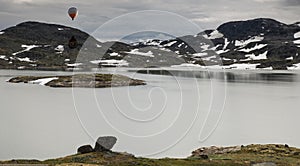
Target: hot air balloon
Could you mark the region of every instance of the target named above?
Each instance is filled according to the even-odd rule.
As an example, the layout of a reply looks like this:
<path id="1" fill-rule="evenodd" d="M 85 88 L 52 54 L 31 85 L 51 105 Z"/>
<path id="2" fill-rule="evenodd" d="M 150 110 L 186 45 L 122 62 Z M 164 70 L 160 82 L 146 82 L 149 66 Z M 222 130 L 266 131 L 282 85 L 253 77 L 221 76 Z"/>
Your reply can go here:
<path id="1" fill-rule="evenodd" d="M 77 16 L 78 12 L 77 8 L 73 7 L 71 7 L 70 9 L 69 7 L 68 13 L 69 15 L 72 19 L 73 21 L 76 16 Z"/>

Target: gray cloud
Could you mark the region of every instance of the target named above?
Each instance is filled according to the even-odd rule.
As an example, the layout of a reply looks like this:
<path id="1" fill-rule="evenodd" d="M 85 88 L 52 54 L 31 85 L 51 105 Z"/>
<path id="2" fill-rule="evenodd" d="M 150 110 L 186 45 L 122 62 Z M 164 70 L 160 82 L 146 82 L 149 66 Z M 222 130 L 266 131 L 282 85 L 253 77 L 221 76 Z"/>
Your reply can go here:
<path id="1" fill-rule="evenodd" d="M 49 0 L 0 0 L 0 30 L 23 21 L 32 20 L 62 24 L 79 28 L 88 32 L 92 32 L 104 23 L 112 19 L 121 15 L 142 10 L 159 10 L 173 12 L 183 16 L 204 29 L 215 28 L 219 25 L 225 22 L 235 20 L 243 20 L 260 17 L 270 17 L 286 23 L 291 23 L 299 21 L 300 1 L 298 0 L 213 0 L 209 1 L 205 0 L 146 0 L 142 1 L 132 0 L 87 0 L 89 1 L 75 0 L 72 1 L 68 0 L 57 1 Z M 68 17 L 66 11 L 71 6 L 75 6 L 79 8 L 79 15 L 76 21 L 71 21 Z"/>
<path id="2" fill-rule="evenodd" d="M 300 1 L 298 0 L 284 0 L 283 3 L 283 5 L 292 6 L 300 6 Z"/>

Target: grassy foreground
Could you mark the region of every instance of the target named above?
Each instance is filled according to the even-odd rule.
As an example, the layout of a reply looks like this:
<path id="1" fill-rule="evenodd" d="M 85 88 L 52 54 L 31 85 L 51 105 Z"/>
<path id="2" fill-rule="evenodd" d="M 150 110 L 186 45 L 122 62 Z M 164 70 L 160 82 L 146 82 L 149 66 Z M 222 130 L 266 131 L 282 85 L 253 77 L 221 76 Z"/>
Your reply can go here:
<path id="1" fill-rule="evenodd" d="M 152 159 L 136 157 L 132 155 L 126 153 L 108 152 L 96 152 L 84 154 L 77 154 L 65 157 L 54 159 L 47 160 L 43 161 L 33 160 L 19 160 L 1 161 L 0 164 L 34 164 L 57 165 L 89 166 L 98 165 L 105 165 L 112 166 L 116 165 L 121 166 L 195 166 L 202 165 L 207 166 L 220 165 L 229 166 L 227 165 L 238 166 L 243 165 L 256 166 L 267 165 L 292 166 L 300 165 L 300 149 L 290 147 L 283 145 L 268 144 L 270 145 L 254 145 L 242 146 L 241 150 L 222 154 L 214 154 L 208 155 L 208 158 L 198 157 L 190 157 L 183 159 L 170 158 L 156 159 Z"/>

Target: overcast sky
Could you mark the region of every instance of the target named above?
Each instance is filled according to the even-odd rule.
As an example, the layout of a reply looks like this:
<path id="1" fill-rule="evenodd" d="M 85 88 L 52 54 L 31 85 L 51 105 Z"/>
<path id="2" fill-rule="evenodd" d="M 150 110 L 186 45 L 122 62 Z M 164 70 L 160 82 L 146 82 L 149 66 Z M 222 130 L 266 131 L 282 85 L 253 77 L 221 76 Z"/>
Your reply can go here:
<path id="1" fill-rule="evenodd" d="M 300 21 L 300 0 L 144 0 L 142 1 L 136 0 L 57 0 L 0 0 L 0 29 L 3 29 L 21 22 L 29 20 L 32 20 L 62 24 L 77 27 L 87 32 L 94 32 L 99 26 L 112 19 L 119 16 L 133 12 L 144 10 L 156 10 L 172 12 L 181 15 L 204 29 L 215 28 L 225 22 L 235 20 L 243 20 L 261 17 L 267 17 L 276 19 L 285 23 L 292 23 Z M 76 6 L 79 10 L 79 16 L 75 21 L 71 21 L 67 14 L 67 9 L 72 6 Z"/>

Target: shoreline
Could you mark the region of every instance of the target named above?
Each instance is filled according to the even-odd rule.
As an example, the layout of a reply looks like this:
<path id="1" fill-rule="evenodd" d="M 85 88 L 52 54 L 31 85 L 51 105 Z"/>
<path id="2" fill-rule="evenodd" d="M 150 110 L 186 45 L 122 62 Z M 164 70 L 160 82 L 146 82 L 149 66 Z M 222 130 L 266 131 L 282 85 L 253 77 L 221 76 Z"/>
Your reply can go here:
<path id="1" fill-rule="evenodd" d="M 59 158 L 43 160 L 43 161 L 32 159 L 16 159 L 5 161 L 0 161 L 0 165 L 11 164 L 21 164 L 34 165 L 38 164 L 49 165 L 81 165 L 85 166 L 90 165 L 120 165 L 124 166 L 135 165 L 146 165 L 150 166 L 155 165 L 169 165 L 173 166 L 186 165 L 196 165 L 200 164 L 207 165 L 241 165 L 258 166 L 263 164 L 272 166 L 275 165 L 281 166 L 298 165 L 300 164 L 300 148 L 289 147 L 286 143 L 285 145 L 275 144 L 252 144 L 245 146 L 219 147 L 213 146 L 200 148 L 192 152 L 192 155 L 185 158 L 164 158 L 154 159 L 142 157 L 135 157 L 134 155 L 124 152 L 115 152 L 108 150 L 109 151 L 94 152 L 82 154 L 75 154 Z"/>

